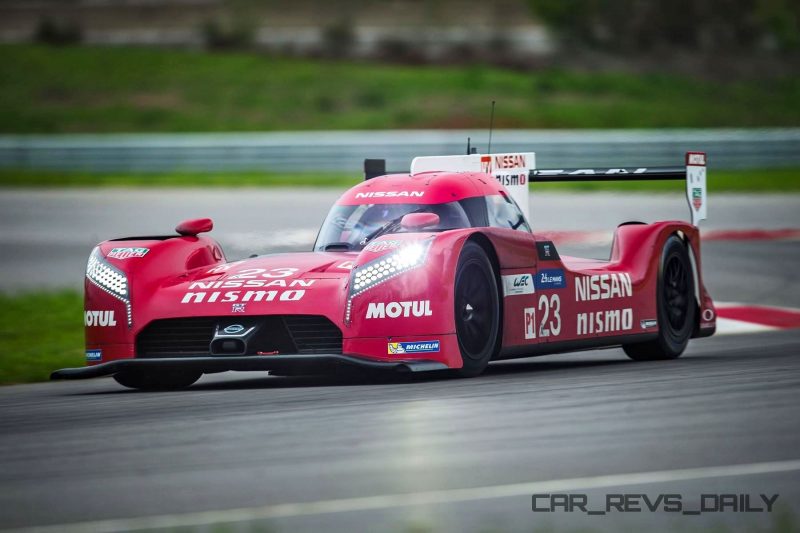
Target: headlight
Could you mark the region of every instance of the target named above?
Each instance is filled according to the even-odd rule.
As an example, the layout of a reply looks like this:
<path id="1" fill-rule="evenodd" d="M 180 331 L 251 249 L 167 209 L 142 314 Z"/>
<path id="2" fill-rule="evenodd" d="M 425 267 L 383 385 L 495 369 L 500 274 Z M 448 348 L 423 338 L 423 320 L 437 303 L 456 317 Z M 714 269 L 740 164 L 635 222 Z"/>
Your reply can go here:
<path id="1" fill-rule="evenodd" d="M 105 292 L 122 301 L 126 304 L 127 316 L 129 327 L 131 324 L 131 315 L 130 294 L 128 282 L 126 274 L 120 270 L 106 262 L 101 253 L 99 248 L 95 248 L 88 259 L 86 270 L 86 276 L 89 281 Z"/>
<path id="2" fill-rule="evenodd" d="M 396 251 L 353 269 L 351 280 L 350 289 L 345 315 L 345 323 L 349 325 L 353 298 L 366 291 L 405 272 L 424 264 L 432 239 L 412 242 L 400 248 Z"/>

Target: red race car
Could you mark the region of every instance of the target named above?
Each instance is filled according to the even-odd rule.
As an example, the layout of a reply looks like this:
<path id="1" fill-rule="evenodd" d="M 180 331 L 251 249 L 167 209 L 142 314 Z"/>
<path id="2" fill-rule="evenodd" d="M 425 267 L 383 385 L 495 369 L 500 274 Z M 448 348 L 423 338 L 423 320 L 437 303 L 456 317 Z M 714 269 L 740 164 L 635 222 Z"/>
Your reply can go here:
<path id="1" fill-rule="evenodd" d="M 702 281 L 698 221 L 706 217 L 705 153 L 687 153 L 685 167 L 535 170 L 534 153 L 422 157 L 414 159 L 410 172 L 386 175 L 382 160 L 365 161 L 366 180 L 345 192 L 329 212 L 311 252 L 272 254 L 228 263 L 218 242 L 201 234 L 213 229 L 210 219 L 183 221 L 174 235 L 115 239 L 98 244 L 88 260 L 85 282 L 86 367 L 55 371 L 52 379 L 71 379 L 110 375 L 123 386 L 141 389 L 181 388 L 193 384 L 202 374 L 233 370 L 266 371 L 280 375 L 327 372 L 343 366 L 404 371 L 447 371 L 463 377 L 477 376 L 493 360 L 620 345 L 635 360 L 672 359 L 682 354 L 690 338 L 710 336 L 715 332 L 715 309 Z M 623 224 L 616 229 L 609 261 L 561 256 L 553 243 L 532 231 L 526 218 L 529 181 L 590 180 L 684 179 L 693 222 L 672 221 Z"/>

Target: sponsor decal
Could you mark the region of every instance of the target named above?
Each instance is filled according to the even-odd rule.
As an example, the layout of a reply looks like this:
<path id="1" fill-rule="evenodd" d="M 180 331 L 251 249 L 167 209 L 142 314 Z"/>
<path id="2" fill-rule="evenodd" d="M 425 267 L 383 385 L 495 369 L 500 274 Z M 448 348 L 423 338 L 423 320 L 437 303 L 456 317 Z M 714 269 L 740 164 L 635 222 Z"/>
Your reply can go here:
<path id="1" fill-rule="evenodd" d="M 243 291 L 238 290 L 234 291 L 192 292 L 185 292 L 180 303 L 235 303 L 285 301 L 297 301 L 302 299 L 305 294 L 306 290 L 288 290 L 284 291 L 270 290 L 266 291 L 262 290 L 254 290 Z M 245 312 L 243 308 L 238 312 Z"/>
<path id="2" fill-rule="evenodd" d="M 246 328 L 242 325 L 238 324 L 234 324 L 228 326 L 223 329 L 223 333 L 231 335 L 235 335 L 242 332 Z"/>
<path id="3" fill-rule="evenodd" d="M 87 361 L 97 362 L 102 360 L 102 349 L 93 349 L 91 350 L 86 350 L 85 355 Z"/>
<path id="4" fill-rule="evenodd" d="M 271 275 L 277 270 L 285 271 L 297 269 L 274 269 L 266 274 L 262 272 L 249 272 L 262 269 L 248 269 L 225 280 L 213 281 L 196 281 L 190 283 L 187 292 L 183 295 L 181 303 L 239 303 L 269 301 L 294 301 L 301 300 L 304 296 L 307 288 L 311 287 L 316 280 L 312 279 L 308 280 L 298 279 L 289 280 L 281 279 L 248 279 L 260 275 Z M 290 290 L 231 290 L 225 291 L 220 289 L 260 289 L 263 288 L 292 289 Z M 232 307 L 232 312 L 245 312 L 243 307 Z"/>
<path id="5" fill-rule="evenodd" d="M 535 288 L 541 290 L 566 288 L 566 278 L 562 269 L 545 269 L 537 272 L 535 280 Z"/>
<path id="6" fill-rule="evenodd" d="M 388 343 L 388 355 L 423 353 L 431 353 L 440 351 L 440 340 L 428 340 L 430 341 L 408 342 L 392 342 Z"/>
<path id="7" fill-rule="evenodd" d="M 692 188 L 692 204 L 695 210 L 700 210 L 702 206 L 703 201 L 702 194 L 702 188 Z"/>
<path id="8" fill-rule="evenodd" d="M 587 276 L 576 276 L 575 280 L 576 294 L 576 301 L 591 301 L 607 299 L 632 297 L 632 284 L 630 274 L 626 273 L 607 273 Z"/>
<path id="9" fill-rule="evenodd" d="M 646 167 L 632 169 L 620 168 L 596 169 L 553 169 L 533 170 L 534 175 L 541 176 L 577 175 L 605 175 L 628 174 L 641 174 L 647 171 Z"/>
<path id="10" fill-rule="evenodd" d="M 560 259 L 557 251 L 554 245 L 551 241 L 536 242 L 537 249 L 539 260 L 556 260 Z"/>
<path id="11" fill-rule="evenodd" d="M 715 316 L 714 310 L 709 308 L 703 310 L 702 317 L 703 321 L 709 322 L 713 320 L 714 320 Z"/>
<path id="12" fill-rule="evenodd" d="M 689 153 L 687 163 L 689 165 L 693 165 L 706 166 L 706 153 Z"/>
<path id="13" fill-rule="evenodd" d="M 119 248 L 113 248 L 107 255 L 108 258 L 110 258 L 122 260 L 130 258 L 138 258 L 143 257 L 149 252 L 149 248 L 129 247 L 123 247 Z"/>
<path id="14" fill-rule="evenodd" d="M 424 191 L 375 191 L 373 192 L 359 192 L 354 196 L 357 198 L 384 198 L 407 197 L 424 197 Z"/>
<path id="15" fill-rule="evenodd" d="M 429 299 L 421 301 L 406 301 L 383 303 L 385 302 L 372 302 L 368 304 L 368 308 L 366 314 L 366 319 L 410 317 L 415 317 L 432 316 Z"/>
<path id="16" fill-rule="evenodd" d="M 577 335 L 597 334 L 632 330 L 633 324 L 633 314 L 631 308 L 626 308 L 621 310 L 619 309 L 591 312 L 577 314 Z"/>
<path id="17" fill-rule="evenodd" d="M 536 327 L 535 308 L 524 308 L 524 325 L 525 339 L 536 339 Z"/>
<path id="18" fill-rule="evenodd" d="M 658 326 L 657 325 L 657 320 L 655 319 L 645 319 L 640 321 L 640 325 L 642 329 L 647 329 Z"/>
<path id="19" fill-rule="evenodd" d="M 534 284 L 533 275 L 529 273 L 523 273 L 525 274 L 505 275 L 502 276 L 504 296 L 509 296 L 529 294 L 534 294 Z"/>
<path id="20" fill-rule="evenodd" d="M 481 156 L 481 172 L 490 173 L 496 169 L 508 169 L 527 168 L 526 158 L 524 154 L 503 154 L 495 156 L 485 155 Z"/>
<path id="21" fill-rule="evenodd" d="M 495 174 L 495 178 L 502 186 L 526 185 L 528 177 L 526 173 L 515 173 L 513 174 Z"/>
<path id="22" fill-rule="evenodd" d="M 232 306 L 231 312 L 234 313 L 245 313 L 246 311 L 246 304 L 244 303 L 233 303 Z"/>
<path id="23" fill-rule="evenodd" d="M 109 311 L 104 311 L 86 310 L 84 316 L 85 326 L 94 327 L 107 327 L 116 326 L 115 313 L 113 310 Z"/>
<path id="24" fill-rule="evenodd" d="M 524 154 L 503 154 L 499 155 L 485 155 L 480 158 L 481 172 L 490 174 L 494 174 L 495 179 L 503 186 L 508 186 L 527 185 L 528 181 L 528 175 L 526 157 Z M 503 170 L 514 170 L 517 172 L 495 172 Z"/>
<path id="25" fill-rule="evenodd" d="M 403 244 L 403 241 L 395 240 L 384 240 L 382 241 L 377 241 L 369 243 L 364 249 L 364 250 L 372 252 L 381 252 L 398 248 Z"/>
<path id="26" fill-rule="evenodd" d="M 219 281 L 199 281 L 191 282 L 189 286 L 189 290 L 207 290 L 237 288 L 268 288 L 272 287 L 287 288 L 296 287 L 303 288 L 307 288 L 312 286 L 316 280 L 312 279 L 306 280 L 301 279 L 287 280 L 282 279 L 272 280 L 250 279 L 241 279 L 237 276 L 232 276 L 228 279 Z"/>

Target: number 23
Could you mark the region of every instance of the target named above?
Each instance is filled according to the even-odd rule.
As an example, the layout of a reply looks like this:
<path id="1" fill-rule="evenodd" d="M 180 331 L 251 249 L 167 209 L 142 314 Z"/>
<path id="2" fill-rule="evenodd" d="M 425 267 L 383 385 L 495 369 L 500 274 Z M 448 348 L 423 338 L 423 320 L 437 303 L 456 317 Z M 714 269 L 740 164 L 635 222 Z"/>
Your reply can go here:
<path id="1" fill-rule="evenodd" d="M 542 318 L 539 334 L 540 337 L 547 337 L 551 335 L 558 336 L 561 330 L 560 305 L 560 297 L 556 294 L 551 295 L 549 300 L 547 294 L 542 294 L 539 299 L 538 305 L 538 309 Z M 549 321 L 551 308 L 553 315 Z"/>

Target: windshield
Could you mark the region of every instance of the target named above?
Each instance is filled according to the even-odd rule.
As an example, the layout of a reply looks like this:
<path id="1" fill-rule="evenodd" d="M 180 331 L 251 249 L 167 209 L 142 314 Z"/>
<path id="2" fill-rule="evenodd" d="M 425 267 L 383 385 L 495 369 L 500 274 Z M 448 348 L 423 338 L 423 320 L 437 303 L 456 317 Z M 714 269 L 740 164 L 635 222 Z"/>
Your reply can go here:
<path id="1" fill-rule="evenodd" d="M 403 216 L 410 213 L 436 213 L 440 220 L 438 225 L 427 228 L 423 231 L 439 231 L 470 227 L 470 221 L 462 206 L 457 201 L 443 204 L 381 204 L 335 205 L 329 213 L 321 229 L 314 248 L 316 251 L 335 250 L 347 250 L 354 251 L 361 250 L 370 241 L 384 234 L 406 232 L 399 224 Z"/>

